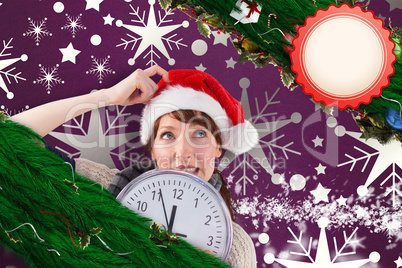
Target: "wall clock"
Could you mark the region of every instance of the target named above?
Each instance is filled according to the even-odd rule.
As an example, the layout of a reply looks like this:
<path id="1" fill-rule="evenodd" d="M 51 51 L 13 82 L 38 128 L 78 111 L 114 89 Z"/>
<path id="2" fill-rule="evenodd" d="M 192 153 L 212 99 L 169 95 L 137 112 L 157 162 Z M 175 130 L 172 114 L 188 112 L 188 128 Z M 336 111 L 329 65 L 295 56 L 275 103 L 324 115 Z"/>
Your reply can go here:
<path id="1" fill-rule="evenodd" d="M 222 260 L 226 260 L 230 250 L 232 238 L 232 224 L 229 211 L 224 201 L 216 189 L 213 188 L 209 183 L 193 174 L 182 171 L 174 170 L 153 170 L 143 174 L 128 184 L 120 193 L 117 198 L 122 204 L 136 212 L 152 219 L 161 226 L 163 225 L 170 232 L 184 239 L 193 245 L 203 250 L 209 250 Z"/>

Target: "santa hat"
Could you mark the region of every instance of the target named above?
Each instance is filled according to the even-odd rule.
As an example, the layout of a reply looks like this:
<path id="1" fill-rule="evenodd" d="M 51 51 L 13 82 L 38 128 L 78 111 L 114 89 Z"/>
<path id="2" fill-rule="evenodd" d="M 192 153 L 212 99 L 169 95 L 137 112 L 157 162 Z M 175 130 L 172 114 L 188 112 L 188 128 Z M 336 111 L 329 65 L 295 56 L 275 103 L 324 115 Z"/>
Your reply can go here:
<path id="1" fill-rule="evenodd" d="M 227 92 L 222 85 L 211 76 L 201 71 L 193 70 L 173 70 L 169 72 L 169 84 L 161 80 L 158 84 L 159 88 L 154 95 L 150 102 L 144 109 L 142 114 L 140 135 L 142 144 L 147 143 L 152 134 L 155 121 L 163 115 L 179 110 L 194 110 L 203 112 L 207 114 L 212 118 L 219 128 L 222 138 L 222 148 L 226 149 L 236 154 L 240 154 L 248 151 L 258 144 L 259 139 L 257 131 L 251 123 L 244 119 L 243 109 L 240 103 Z"/>

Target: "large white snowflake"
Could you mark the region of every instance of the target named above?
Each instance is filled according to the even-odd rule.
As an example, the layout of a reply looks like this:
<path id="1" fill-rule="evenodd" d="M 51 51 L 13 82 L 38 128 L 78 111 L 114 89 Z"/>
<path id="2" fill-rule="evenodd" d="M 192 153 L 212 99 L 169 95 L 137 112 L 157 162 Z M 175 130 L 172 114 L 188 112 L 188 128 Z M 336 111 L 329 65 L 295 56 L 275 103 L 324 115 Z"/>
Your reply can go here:
<path id="1" fill-rule="evenodd" d="M 39 45 L 40 42 L 43 37 L 48 36 L 52 36 L 52 33 L 49 32 L 46 27 L 47 18 L 45 18 L 39 21 L 35 21 L 30 18 L 28 18 L 29 23 L 29 27 L 27 31 L 24 34 L 23 32 L 23 36 L 28 36 L 32 37 L 35 41 L 36 45 Z"/>
<path id="2" fill-rule="evenodd" d="M 146 65 L 155 65 L 157 60 L 161 58 L 155 48 L 167 58 L 170 65 L 174 65 L 175 61 L 169 54 L 163 41 L 168 45 L 171 51 L 174 44 L 178 50 L 182 46 L 187 47 L 187 45 L 181 42 L 183 38 L 174 40 L 177 34 L 172 34 L 166 38 L 165 36 L 180 27 L 189 27 L 189 21 L 183 21 L 182 24 L 170 25 L 164 25 L 172 21 L 167 18 L 175 13 L 168 9 L 162 17 L 161 11 L 158 11 L 158 23 L 156 18 L 154 8 L 155 0 L 149 0 L 150 7 L 147 22 L 145 22 L 145 10 L 141 15 L 138 6 L 136 9 L 130 4 L 132 12 L 128 13 L 136 18 L 130 21 L 138 25 L 125 24 L 120 20 L 116 20 L 116 27 L 123 27 L 140 37 L 136 37 L 131 34 L 127 34 L 128 38 L 126 39 L 122 38 L 122 43 L 118 44 L 117 47 L 123 47 L 125 51 L 128 48 L 134 50 L 138 42 L 139 45 L 134 56 L 128 60 L 129 65 L 134 65 L 137 58 L 149 48 L 149 52 L 142 58 L 151 58 Z"/>
<path id="3" fill-rule="evenodd" d="M 388 189 L 387 188 L 388 194 L 392 193 L 393 205 L 397 206 L 397 196 L 402 197 L 401 190 L 397 187 L 397 183 L 402 181 L 401 174 L 397 172 L 396 167 L 402 168 L 402 157 L 397 157 L 402 154 L 402 148 L 399 141 L 394 140 L 384 145 L 380 144 L 376 139 L 369 139 L 366 141 L 360 139 L 361 133 L 348 131 L 347 134 L 357 140 L 367 145 L 376 150 L 374 153 L 370 153 L 354 145 L 355 150 L 359 151 L 359 153 L 354 153 L 354 157 L 348 154 L 344 154 L 349 160 L 339 164 L 338 167 L 350 165 L 350 171 L 353 171 L 357 163 L 364 162 L 361 172 L 364 172 L 370 160 L 377 157 L 368 177 L 365 183 L 357 188 L 357 192 L 360 196 L 364 196 L 369 193 L 368 188 L 385 170 L 392 166 L 392 171 L 386 179 L 381 183 L 381 187 L 391 179 L 392 179 L 392 187 Z"/>
<path id="4" fill-rule="evenodd" d="M 281 139 L 285 137 L 285 134 L 273 138 L 269 141 L 265 141 L 263 138 L 272 133 L 291 123 L 299 123 L 301 120 L 301 115 L 298 113 L 293 113 L 290 119 L 284 120 L 275 120 L 267 123 L 266 117 L 276 115 L 278 112 L 269 112 L 268 108 L 272 105 L 281 103 L 278 101 L 273 101 L 280 89 L 278 88 L 269 98 L 267 92 L 265 92 L 266 100 L 265 105 L 261 108 L 256 98 L 256 105 L 257 115 L 253 116 L 251 115 L 250 104 L 248 96 L 247 89 L 250 85 L 250 81 L 246 78 L 242 78 L 239 83 L 243 90 L 242 91 L 241 102 L 244 112 L 244 118 L 250 122 L 257 129 L 259 136 L 259 140 L 260 146 L 256 146 L 246 153 L 240 155 L 236 155 L 228 151 L 226 151 L 218 168 L 219 170 L 223 170 L 229 166 L 232 162 L 235 162 L 235 166 L 230 173 L 232 176 L 240 167 L 243 171 L 243 175 L 236 182 L 235 192 L 239 194 L 242 189 L 245 196 L 248 184 L 254 185 L 254 183 L 245 172 L 251 170 L 254 172 L 253 179 L 258 179 L 256 165 L 263 167 L 271 176 L 275 174 L 269 160 L 277 160 L 278 158 L 276 151 L 277 150 L 281 151 L 285 158 L 289 158 L 288 153 L 300 155 L 301 153 L 289 148 L 294 142 L 290 142 L 284 145 L 278 144 Z M 262 123 L 257 123 L 261 121 L 266 121 Z M 241 159 L 242 159 L 238 164 L 237 161 Z"/>
<path id="5" fill-rule="evenodd" d="M 264 261 L 269 264 L 276 262 L 281 264 L 289 268 L 320 268 L 324 267 L 331 268 L 358 268 L 370 262 L 377 263 L 380 259 L 380 254 L 374 251 L 370 253 L 369 258 L 345 261 L 341 262 L 336 262 L 338 258 L 351 255 L 355 255 L 356 251 L 346 252 L 345 249 L 349 246 L 353 245 L 358 240 L 352 239 L 359 228 L 355 228 L 349 237 L 344 231 L 344 242 L 342 246 L 339 246 L 336 239 L 334 237 L 334 242 L 335 256 L 331 259 L 329 246 L 327 236 L 325 229 L 330 221 L 326 218 L 322 218 L 318 220 L 318 225 L 320 228 L 320 234 L 315 259 L 311 256 L 312 238 L 310 238 L 307 248 L 303 243 L 303 234 L 302 230 L 298 238 L 292 230 L 288 227 L 288 229 L 294 240 L 288 240 L 288 243 L 298 245 L 302 252 L 290 252 L 290 255 L 304 256 L 304 257 L 308 258 L 309 262 L 290 260 L 277 258 L 271 253 L 266 254 L 264 257 Z"/>
<path id="6" fill-rule="evenodd" d="M 11 53 L 7 53 L 7 50 L 12 49 L 11 43 L 13 39 L 11 38 L 7 43 L 4 39 L 2 43 L 3 45 L 2 51 L 1 49 L 0 54 L 0 88 L 4 90 L 8 99 L 13 99 L 14 97 L 14 93 L 10 92 L 8 88 L 3 78 L 3 77 L 7 80 L 8 84 L 11 84 L 12 79 L 13 80 L 17 83 L 21 80 L 25 81 L 26 79 L 20 76 L 22 72 L 14 73 L 15 67 L 11 68 L 7 68 L 9 67 L 20 60 L 22 61 L 26 61 L 29 57 L 25 54 L 22 55 L 18 58 L 10 58 L 8 57 L 12 54 Z"/>
<path id="7" fill-rule="evenodd" d="M 39 84 L 43 85 L 46 89 L 49 95 L 51 91 L 54 86 L 58 84 L 64 84 L 64 81 L 59 78 L 58 73 L 58 69 L 59 65 L 57 64 L 53 67 L 47 68 L 39 64 L 40 72 L 39 77 L 34 81 L 32 82 L 35 84 Z"/>
<path id="8" fill-rule="evenodd" d="M 106 110 L 105 117 L 105 124 L 102 124 L 101 119 L 102 114 L 101 114 L 99 109 L 92 110 L 90 113 L 90 117 L 89 126 L 86 125 L 83 117 L 75 118 L 63 124 L 65 133 L 55 132 L 51 132 L 50 135 L 58 139 L 80 151 L 80 153 L 72 153 L 63 150 L 70 157 L 80 155 L 80 157 L 88 159 L 98 163 L 102 163 L 111 168 L 115 167 L 112 157 L 111 151 L 133 139 L 138 136 L 138 132 L 126 132 L 127 123 L 131 114 L 125 111 L 127 106 L 109 106 L 108 109 L 112 109 L 114 107 L 117 111 L 117 115 L 113 117 L 109 116 L 109 110 Z M 73 129 L 77 129 L 79 133 L 73 133 Z"/>
<path id="9" fill-rule="evenodd" d="M 88 74 L 94 74 L 97 76 L 99 83 L 102 83 L 104 77 L 108 74 L 115 74 L 115 71 L 111 70 L 109 62 L 110 56 L 106 56 L 108 57 L 102 59 L 98 59 L 93 56 L 91 56 L 92 60 L 92 64 L 91 69 L 86 72 Z"/>
<path id="10" fill-rule="evenodd" d="M 66 15 L 66 20 L 67 20 L 65 24 L 61 29 L 68 30 L 71 34 L 74 39 L 78 31 L 87 29 L 86 28 L 84 25 L 83 25 L 81 20 L 82 14 L 80 14 L 77 16 L 71 16 L 67 14 Z"/>

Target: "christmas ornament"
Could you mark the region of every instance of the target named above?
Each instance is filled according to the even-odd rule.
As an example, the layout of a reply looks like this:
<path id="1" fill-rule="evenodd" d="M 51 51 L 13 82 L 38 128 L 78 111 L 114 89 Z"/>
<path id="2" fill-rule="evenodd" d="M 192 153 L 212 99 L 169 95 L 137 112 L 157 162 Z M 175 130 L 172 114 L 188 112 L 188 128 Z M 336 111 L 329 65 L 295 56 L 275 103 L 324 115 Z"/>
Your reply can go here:
<path id="1" fill-rule="evenodd" d="M 390 40 L 390 31 L 383 28 L 382 20 L 375 18 L 372 12 L 362 10 L 360 6 L 351 7 L 347 4 L 343 4 L 339 7 L 332 5 L 326 10 L 317 10 L 315 17 L 307 17 L 305 25 L 299 28 L 298 35 L 293 41 L 294 50 L 291 54 L 292 60 L 292 70 L 297 74 L 296 79 L 297 83 L 302 85 L 305 93 L 312 96 L 315 102 L 323 102 L 328 107 L 336 106 L 343 111 L 346 107 L 357 108 L 362 103 L 369 103 L 372 97 L 381 95 L 381 89 L 389 84 L 389 76 L 394 73 L 393 62 L 397 59 L 393 53 L 393 44 Z M 350 48 L 357 47 L 363 43 L 358 50 Z"/>
<path id="2" fill-rule="evenodd" d="M 232 224 L 229 211 L 224 201 L 217 190 L 204 180 L 195 175 L 183 171 L 173 170 L 153 170 L 143 174 L 128 184 L 117 197 L 123 205 L 142 215 L 154 219 L 158 224 L 167 226 L 168 232 L 173 233 L 183 238 L 193 245 L 202 249 L 208 249 L 223 260 L 227 258 L 230 250 L 232 237 Z"/>
<path id="3" fill-rule="evenodd" d="M 396 109 L 387 108 L 385 118 L 386 116 L 386 121 L 394 128 L 400 130 L 402 130 L 402 124 L 401 115 L 400 111 L 394 110 Z"/>
<path id="4" fill-rule="evenodd" d="M 230 16 L 238 20 L 235 24 L 235 25 L 239 22 L 244 23 L 242 24 L 253 23 L 257 23 L 262 9 L 260 5 L 259 5 L 254 1 L 250 2 L 252 3 L 247 3 L 247 2 L 243 0 L 239 0 L 236 4 L 236 8 L 231 11 Z"/>
<path id="5" fill-rule="evenodd" d="M 401 41 L 396 38 L 391 39 L 394 41 L 395 45 L 395 47 L 393 51 L 396 56 L 398 61 L 401 61 L 402 59 L 402 47 L 400 42 Z"/>

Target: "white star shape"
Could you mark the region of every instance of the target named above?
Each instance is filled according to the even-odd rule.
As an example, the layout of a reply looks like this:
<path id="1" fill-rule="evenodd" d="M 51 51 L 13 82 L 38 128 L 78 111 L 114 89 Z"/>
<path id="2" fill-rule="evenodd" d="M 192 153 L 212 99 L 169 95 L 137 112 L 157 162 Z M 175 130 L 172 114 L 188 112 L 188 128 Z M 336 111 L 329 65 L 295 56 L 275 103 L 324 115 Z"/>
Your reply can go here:
<path id="1" fill-rule="evenodd" d="M 75 64 L 76 62 L 76 57 L 81 51 L 74 49 L 74 48 L 71 42 L 70 43 L 66 48 L 61 48 L 59 49 L 60 51 L 63 55 L 62 62 L 70 61 Z"/>
<path id="2" fill-rule="evenodd" d="M 159 50 L 166 58 L 170 60 L 174 60 L 170 58 L 169 54 L 162 40 L 165 35 L 173 31 L 182 26 L 186 28 L 189 24 L 188 21 L 185 21 L 181 24 L 173 25 L 161 26 L 157 23 L 154 8 L 155 1 L 148 1 L 150 5 L 150 9 L 148 19 L 146 25 L 140 26 L 131 25 L 123 24 L 121 20 L 116 21 L 116 25 L 119 27 L 123 27 L 136 34 L 142 37 L 141 42 L 130 64 L 135 64 L 135 59 L 145 51 L 149 47 L 153 46 Z M 170 63 L 168 64 L 173 65 L 174 63 Z"/>
<path id="3" fill-rule="evenodd" d="M 234 176 L 232 175 L 230 175 L 226 177 L 227 183 L 232 183 L 233 181 Z"/>
<path id="4" fill-rule="evenodd" d="M 378 18 L 379 18 L 383 20 L 385 24 L 385 21 L 386 17 L 381 15 L 380 13 L 378 16 Z"/>
<path id="5" fill-rule="evenodd" d="M 232 57 L 228 60 L 225 60 L 225 61 L 227 65 L 226 69 L 227 68 L 230 68 L 235 69 L 235 64 L 237 63 Z"/>
<path id="6" fill-rule="evenodd" d="M 229 39 L 230 35 L 231 34 L 218 33 L 218 31 L 212 31 L 212 35 L 214 36 L 214 41 L 213 45 L 220 44 L 224 44 L 222 45 L 227 46 L 227 40 Z"/>
<path id="7" fill-rule="evenodd" d="M 323 166 L 321 163 L 316 167 L 315 168 L 317 172 L 317 175 L 321 174 L 325 174 L 325 172 L 326 166 Z"/>
<path id="8" fill-rule="evenodd" d="M 318 134 L 315 139 L 312 140 L 314 144 L 314 147 L 321 146 L 322 148 L 322 143 L 324 139 L 319 138 Z"/>
<path id="9" fill-rule="evenodd" d="M 338 202 L 339 206 L 346 206 L 346 204 L 347 198 L 345 198 L 341 195 L 338 199 L 335 200 Z"/>
<path id="10" fill-rule="evenodd" d="M 111 25 L 115 18 L 113 18 L 110 14 L 110 12 L 107 16 L 103 17 L 104 21 L 104 25 L 108 24 Z"/>
<path id="11" fill-rule="evenodd" d="M 203 66 L 202 62 L 200 65 L 195 67 L 195 69 L 200 71 L 204 72 L 207 68 Z"/>
<path id="12" fill-rule="evenodd" d="M 402 267 L 402 258 L 400 257 L 398 257 L 398 259 L 394 261 L 396 263 L 397 267 L 398 268 L 398 267 Z"/>
<path id="13" fill-rule="evenodd" d="M 387 1 L 390 5 L 390 11 L 391 11 L 396 8 L 402 9 L 402 1 L 398 0 L 387 0 Z"/>
<path id="14" fill-rule="evenodd" d="M 104 1 L 102 0 L 86 0 L 87 3 L 86 6 L 85 10 L 91 9 L 92 8 L 98 11 L 99 13 L 100 6 L 99 8 L 100 4 Z"/>
<path id="15" fill-rule="evenodd" d="M 331 190 L 331 189 L 324 188 L 321 184 L 320 182 L 319 184 L 315 190 L 310 191 L 310 192 L 315 198 L 314 203 L 318 203 L 321 201 L 328 202 L 328 195 Z"/>

